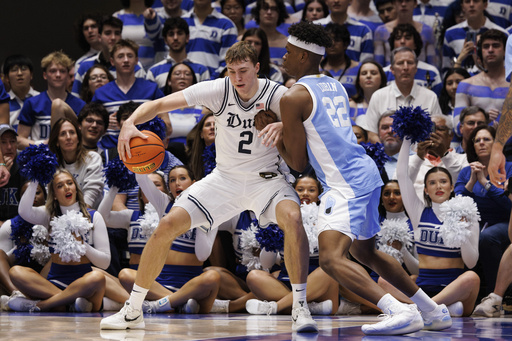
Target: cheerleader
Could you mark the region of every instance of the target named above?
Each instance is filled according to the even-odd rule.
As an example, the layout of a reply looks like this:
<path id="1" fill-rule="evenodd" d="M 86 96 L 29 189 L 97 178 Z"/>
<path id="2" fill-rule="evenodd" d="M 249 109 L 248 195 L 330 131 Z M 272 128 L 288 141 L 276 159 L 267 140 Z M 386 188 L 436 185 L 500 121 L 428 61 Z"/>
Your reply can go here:
<path id="1" fill-rule="evenodd" d="M 294 184 L 294 188 L 298 192 L 301 203 L 301 211 L 304 225 L 310 244 L 310 259 L 309 274 L 307 278 L 307 297 L 308 305 L 312 314 L 321 315 L 327 315 L 334 314 L 338 309 L 338 283 L 328 275 L 319 267 L 318 258 L 318 244 L 315 226 L 318 213 L 319 196 L 322 188 L 315 175 L 302 175 Z M 283 262 L 280 273 L 272 273 L 262 270 L 252 270 L 247 277 L 247 283 L 251 291 L 257 298 L 248 300 L 246 304 L 247 311 L 252 314 L 291 314 L 293 299 L 289 279 Z"/>
<path id="2" fill-rule="evenodd" d="M 36 227 L 32 224 L 25 221 L 19 215 L 11 219 L 5 221 L 0 228 L 0 293 L 2 294 L 0 302 L 0 310 L 9 310 L 8 303 L 10 296 L 22 296 L 10 279 L 9 272 L 10 268 L 15 265 L 20 265 L 30 267 L 40 273 L 47 262 L 50 256 L 48 247 L 41 241 L 36 239 L 46 239 L 47 235 L 47 229 L 41 226 Z M 44 206 L 47 194 L 43 186 L 39 185 L 36 192 L 33 204 L 34 207 Z M 21 196 L 25 192 L 30 182 L 25 182 L 21 188 Z M 33 237 L 38 234 L 42 234 L 42 238 Z M 49 269 L 45 269 L 44 275 L 45 277 Z"/>
<path id="3" fill-rule="evenodd" d="M 397 176 L 405 208 L 410 218 L 414 231 L 414 239 L 417 248 L 419 264 L 419 275 L 416 281 L 417 285 L 425 291 L 438 304 L 446 304 L 452 315 L 458 315 L 469 316 L 472 312 L 479 290 L 480 280 L 477 274 L 472 271 L 465 271 L 465 266 L 473 269 L 478 259 L 478 250 L 479 228 L 477 221 L 470 221 L 469 228 L 469 235 L 461 247 L 448 247 L 445 243 L 446 238 L 441 238 L 441 205 L 453 196 L 454 185 L 450 174 L 445 168 L 435 167 L 429 170 L 425 176 L 424 182 L 425 186 L 424 191 L 425 204 L 417 196 L 408 172 L 409 151 L 411 146 L 411 139 L 405 138 L 401 147 L 397 167 Z M 432 142 L 428 139 L 418 144 L 429 144 Z"/>
<path id="4" fill-rule="evenodd" d="M 32 207 L 38 186 L 38 182 L 31 182 L 21 199 L 19 207 L 20 216 L 30 223 L 47 227 L 50 234 L 51 260 L 52 264 L 47 279 L 31 268 L 19 266 L 12 267 L 9 273 L 12 281 L 15 285 L 26 297 L 15 297 L 10 299 L 8 304 L 11 309 L 17 311 L 64 311 L 69 304 L 75 303 L 73 307 L 78 311 L 99 311 L 101 307 L 106 284 L 104 275 L 91 269 L 93 265 L 106 269 L 110 262 L 110 252 L 107 232 L 104 220 L 98 212 L 87 208 L 82 192 L 73 176 L 67 170 L 59 169 L 55 173 L 48 186 L 48 199 L 45 207 Z M 69 230 L 69 225 L 80 231 L 76 234 Z"/>
<path id="5" fill-rule="evenodd" d="M 184 311 L 188 313 L 206 313 L 210 311 L 218 291 L 219 277 L 215 272 L 203 272 L 202 266 L 203 262 L 196 257 L 195 248 L 196 230 L 194 229 L 178 237 L 172 244 L 163 269 L 159 276 L 153 284 L 143 305 L 144 312 L 149 313 L 172 311 L 176 312 L 178 307 L 184 307 Z M 108 226 L 114 228 L 128 228 L 128 245 L 130 253 L 130 268 L 124 269 L 118 275 L 120 283 L 129 293 L 133 287 L 140 258 L 147 241 L 158 224 L 160 218 L 168 212 L 172 206 L 173 201 L 169 197 L 169 192 L 165 184 L 165 180 L 160 173 L 155 172 L 148 175 L 135 175 L 139 186 L 139 200 L 140 210 L 136 211 L 129 209 L 121 211 L 110 211 L 115 197 L 119 189 L 113 185 L 100 205 L 99 211 L 103 213 Z M 195 181 L 191 172 L 184 166 L 175 166 L 169 173 L 168 183 L 173 197 L 177 196 Z"/>

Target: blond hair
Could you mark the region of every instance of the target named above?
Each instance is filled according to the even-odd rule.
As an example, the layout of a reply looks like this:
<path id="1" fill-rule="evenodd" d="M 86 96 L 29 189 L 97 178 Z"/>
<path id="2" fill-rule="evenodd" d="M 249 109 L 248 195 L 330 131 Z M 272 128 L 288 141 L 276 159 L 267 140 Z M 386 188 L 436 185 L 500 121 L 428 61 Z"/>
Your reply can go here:
<path id="1" fill-rule="evenodd" d="M 258 57 L 256 51 L 249 41 L 242 41 L 235 43 L 232 47 L 228 49 L 225 59 L 227 64 L 231 64 L 237 62 L 244 62 L 249 61 L 256 65 L 258 62 Z"/>
<path id="2" fill-rule="evenodd" d="M 67 55 L 61 50 L 62 51 L 55 51 L 45 56 L 41 61 L 41 68 L 42 68 L 45 73 L 46 69 L 53 63 L 64 66 L 68 71 L 73 67 L 74 61 Z"/>
<path id="3" fill-rule="evenodd" d="M 54 183 L 55 177 L 61 174 L 67 174 L 73 181 L 75 185 L 76 189 L 76 200 L 79 204 L 80 210 L 85 218 L 91 221 L 91 216 L 87 208 L 82 191 L 79 185 L 76 180 L 71 173 L 67 170 L 63 168 L 59 168 L 55 173 L 52 180 L 48 185 L 48 194 L 46 203 L 45 207 L 51 219 L 56 216 L 61 216 L 62 214 L 59 203 L 56 199 L 55 195 L 55 191 L 53 187 Z"/>

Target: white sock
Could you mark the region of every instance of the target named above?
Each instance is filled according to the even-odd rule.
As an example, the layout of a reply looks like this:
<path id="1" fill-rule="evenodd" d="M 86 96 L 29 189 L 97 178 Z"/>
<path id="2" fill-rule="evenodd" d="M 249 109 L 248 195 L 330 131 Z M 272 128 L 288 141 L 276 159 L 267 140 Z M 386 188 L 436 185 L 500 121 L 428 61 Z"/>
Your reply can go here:
<path id="1" fill-rule="evenodd" d="M 410 299 L 417 305 L 420 311 L 426 312 L 430 312 L 434 310 L 437 306 L 437 303 L 436 303 L 420 288 Z"/>
<path id="2" fill-rule="evenodd" d="M 293 303 L 292 308 L 303 307 L 308 308 L 307 299 L 307 292 L 306 288 L 307 284 L 305 283 L 301 283 L 303 284 L 291 284 L 293 296 Z"/>
<path id="3" fill-rule="evenodd" d="M 388 293 L 381 297 L 382 298 L 378 301 L 377 305 L 381 310 L 384 314 L 388 314 L 391 312 L 389 308 L 393 305 L 399 304 L 397 305 L 402 305 L 402 303 L 392 296 L 392 295 Z"/>
<path id="4" fill-rule="evenodd" d="M 142 304 L 149 290 L 141 287 L 135 284 L 133 285 L 132 291 L 130 295 L 129 302 L 132 307 L 137 310 L 141 310 L 142 308 Z"/>
<path id="5" fill-rule="evenodd" d="M 103 311 L 117 311 L 121 309 L 122 308 L 124 304 L 123 303 L 119 303 L 107 297 L 104 297 L 103 300 Z"/>
<path id="6" fill-rule="evenodd" d="M 493 292 L 489 294 L 489 297 L 493 297 L 494 299 L 499 301 L 501 303 L 503 299 L 503 297 L 498 295 Z"/>

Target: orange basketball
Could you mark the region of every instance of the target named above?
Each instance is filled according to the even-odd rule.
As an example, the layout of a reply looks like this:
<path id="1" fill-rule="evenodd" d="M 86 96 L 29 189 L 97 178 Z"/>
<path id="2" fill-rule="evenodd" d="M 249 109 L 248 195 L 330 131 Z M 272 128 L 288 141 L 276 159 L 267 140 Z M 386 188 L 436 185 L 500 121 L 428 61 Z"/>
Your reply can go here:
<path id="1" fill-rule="evenodd" d="M 151 173 L 157 170 L 163 162 L 165 155 L 165 149 L 162 140 L 154 133 L 148 130 L 144 130 L 141 132 L 149 138 L 145 139 L 139 137 L 135 137 L 130 140 L 130 144 L 131 158 L 127 158 L 124 162 L 125 166 L 132 172 L 140 174 L 146 174 Z"/>

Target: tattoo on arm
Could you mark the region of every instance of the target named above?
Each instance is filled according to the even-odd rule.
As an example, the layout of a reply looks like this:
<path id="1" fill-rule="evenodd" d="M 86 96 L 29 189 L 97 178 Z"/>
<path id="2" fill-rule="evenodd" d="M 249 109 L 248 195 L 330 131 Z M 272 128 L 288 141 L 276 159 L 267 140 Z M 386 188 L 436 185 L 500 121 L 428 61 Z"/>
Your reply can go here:
<path id="1" fill-rule="evenodd" d="M 511 86 L 503 105 L 502 116 L 501 116 L 498 128 L 496 135 L 496 142 L 498 142 L 503 146 L 512 135 L 512 86 Z"/>

